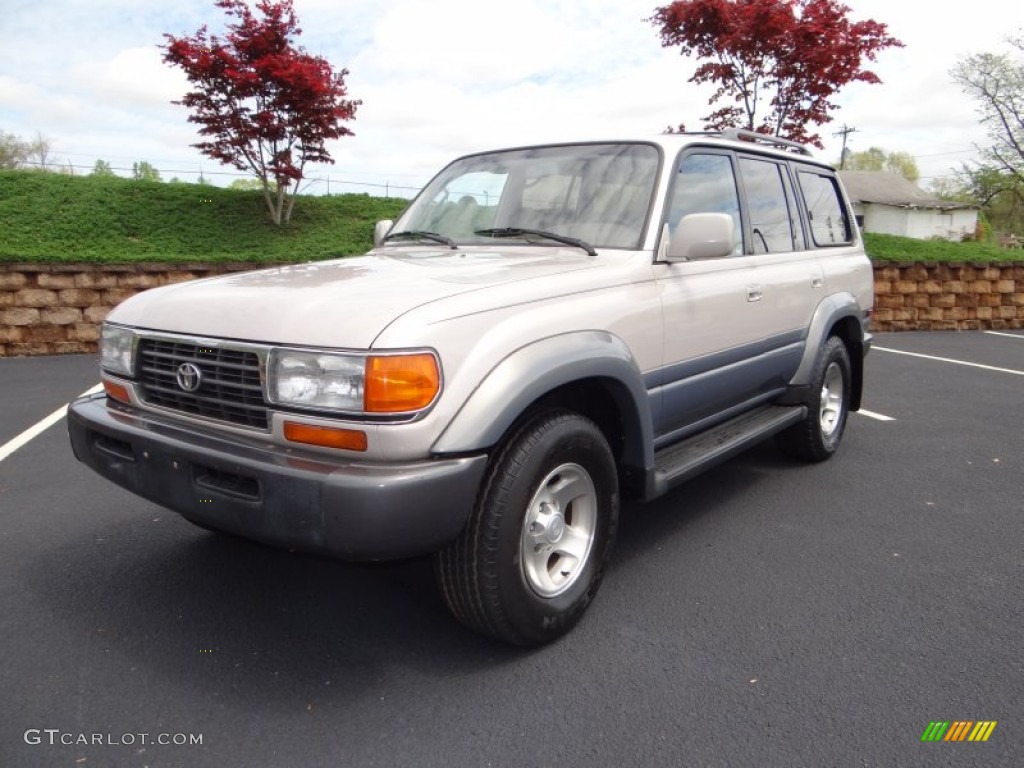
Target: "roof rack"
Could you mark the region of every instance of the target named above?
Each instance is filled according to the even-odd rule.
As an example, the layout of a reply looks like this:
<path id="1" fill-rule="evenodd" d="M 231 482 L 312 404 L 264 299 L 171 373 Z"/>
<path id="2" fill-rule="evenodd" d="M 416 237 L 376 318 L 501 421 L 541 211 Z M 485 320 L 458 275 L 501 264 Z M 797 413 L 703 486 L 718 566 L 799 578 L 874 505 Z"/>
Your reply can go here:
<path id="1" fill-rule="evenodd" d="M 762 143 L 793 151 L 800 154 L 811 156 L 812 152 L 804 145 L 794 141 L 749 130 L 732 128 L 721 132 L 721 138 L 737 141 L 745 141 L 757 143 Z"/>

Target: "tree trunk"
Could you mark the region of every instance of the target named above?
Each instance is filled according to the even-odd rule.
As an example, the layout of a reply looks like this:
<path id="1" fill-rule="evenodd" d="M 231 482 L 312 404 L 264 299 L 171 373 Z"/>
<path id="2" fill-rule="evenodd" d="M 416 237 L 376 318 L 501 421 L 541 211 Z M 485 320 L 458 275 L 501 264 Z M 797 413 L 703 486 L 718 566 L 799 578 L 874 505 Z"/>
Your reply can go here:
<path id="1" fill-rule="evenodd" d="M 267 178 L 261 178 L 263 185 L 264 198 L 272 221 L 277 226 L 281 226 L 282 208 L 280 197 L 280 187 L 276 198 L 271 192 Z"/>

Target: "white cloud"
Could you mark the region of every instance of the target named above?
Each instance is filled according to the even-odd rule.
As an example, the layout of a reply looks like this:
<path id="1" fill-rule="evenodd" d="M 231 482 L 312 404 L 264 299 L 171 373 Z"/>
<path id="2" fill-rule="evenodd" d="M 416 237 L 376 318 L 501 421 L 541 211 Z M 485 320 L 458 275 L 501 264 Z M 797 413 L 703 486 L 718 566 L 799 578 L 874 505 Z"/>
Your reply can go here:
<path id="1" fill-rule="evenodd" d="M 333 143 L 336 165 L 314 171 L 363 183 L 420 184 L 455 155 L 487 147 L 549 140 L 651 134 L 681 122 L 699 130 L 701 116 L 710 111 L 705 92 L 686 82 L 696 63 L 660 46 L 655 28 L 643 20 L 652 14 L 659 0 L 525 0 L 505 5 L 455 0 L 295 0 L 304 47 L 349 70 L 350 96 L 365 102 L 351 126 L 358 136 Z M 159 167 L 220 170 L 189 146 L 199 140 L 184 108 L 169 104 L 187 90 L 183 75 L 160 61 L 162 33 L 191 34 L 205 21 L 213 32 L 223 30 L 224 19 L 210 0 L 182 0 L 167 6 L 139 0 L 50 0 L 46 3 L 18 4 L 4 12 L 5 40 L 0 57 L 0 128 L 27 137 L 41 130 L 63 152 L 90 165 L 96 157 L 151 160 Z M 884 22 L 908 47 L 882 52 L 873 67 L 884 82 L 878 86 L 854 85 L 840 93 L 834 122 L 820 129 L 827 142 L 821 157 L 838 159 L 840 142 L 832 134 L 845 123 L 858 129 L 849 137 L 855 150 L 874 146 L 916 154 L 924 175 L 943 174 L 969 156 L 963 153 L 984 137 L 976 123 L 974 108 L 947 76 L 958 57 L 999 47 L 999 30 L 993 31 L 993 19 L 1008 19 L 1004 4 L 981 0 L 958 12 L 887 0 L 847 0 L 855 20 L 871 18 Z"/>
<path id="2" fill-rule="evenodd" d="M 18 109 L 28 102 L 41 96 L 41 89 L 32 84 L 19 81 L 12 77 L 0 75 L 0 106 L 10 109 Z"/>
<path id="3" fill-rule="evenodd" d="M 74 66 L 69 75 L 78 85 L 82 93 L 99 102 L 136 109 L 142 108 L 163 107 L 183 96 L 189 86 L 186 77 L 180 70 L 169 67 L 162 62 L 160 50 L 154 46 L 128 48 L 118 51 L 113 57 L 100 61 L 85 61 Z"/>

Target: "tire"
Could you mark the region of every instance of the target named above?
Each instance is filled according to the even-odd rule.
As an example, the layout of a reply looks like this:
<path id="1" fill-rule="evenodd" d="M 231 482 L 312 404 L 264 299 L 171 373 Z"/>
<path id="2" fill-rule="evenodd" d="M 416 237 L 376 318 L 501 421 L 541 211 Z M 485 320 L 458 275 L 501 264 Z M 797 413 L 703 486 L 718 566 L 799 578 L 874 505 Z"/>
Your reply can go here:
<path id="1" fill-rule="evenodd" d="M 617 530 L 619 505 L 617 472 L 613 455 L 601 431 L 591 420 L 566 410 L 547 410 L 530 416 L 498 449 L 486 474 L 476 507 L 460 536 L 451 546 L 435 555 L 435 572 L 441 595 L 455 618 L 475 631 L 514 645 L 533 646 L 549 642 L 569 631 L 577 623 L 598 590 Z"/>
<path id="2" fill-rule="evenodd" d="M 810 394 L 806 403 L 808 413 L 804 420 L 778 435 L 777 442 L 784 452 L 796 458 L 808 461 L 823 461 L 831 457 L 838 449 L 846 424 L 850 403 L 852 384 L 851 364 L 846 346 L 839 337 L 830 336 L 821 351 L 810 385 Z"/>

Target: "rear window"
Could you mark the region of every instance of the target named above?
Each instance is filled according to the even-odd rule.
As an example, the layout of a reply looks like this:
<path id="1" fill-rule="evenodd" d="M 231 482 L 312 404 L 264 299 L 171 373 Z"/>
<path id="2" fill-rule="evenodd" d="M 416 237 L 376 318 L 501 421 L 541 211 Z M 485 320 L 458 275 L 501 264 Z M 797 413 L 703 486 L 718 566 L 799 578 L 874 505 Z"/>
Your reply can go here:
<path id="1" fill-rule="evenodd" d="M 837 180 L 834 176 L 809 170 L 798 170 L 798 178 L 809 220 L 811 237 L 815 246 L 829 246 L 853 243 L 853 231 L 849 214 L 843 202 L 839 189 Z"/>

